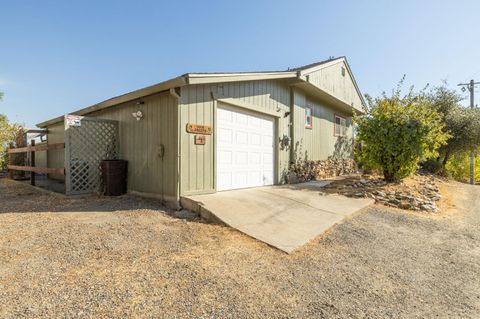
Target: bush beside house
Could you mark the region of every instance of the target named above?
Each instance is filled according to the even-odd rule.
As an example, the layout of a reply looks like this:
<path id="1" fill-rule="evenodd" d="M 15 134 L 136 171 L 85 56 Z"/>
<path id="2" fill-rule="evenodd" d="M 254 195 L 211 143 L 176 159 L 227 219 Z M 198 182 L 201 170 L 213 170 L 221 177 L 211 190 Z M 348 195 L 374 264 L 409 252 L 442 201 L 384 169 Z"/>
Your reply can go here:
<path id="1" fill-rule="evenodd" d="M 439 156 L 438 150 L 441 146 L 445 145 L 450 136 L 444 129 L 442 117 L 431 105 L 431 101 L 423 92 L 415 93 L 411 90 L 406 96 L 401 96 L 402 80 L 390 98 L 385 94 L 377 98 L 366 97 L 370 107 L 366 115 L 355 116 L 354 120 L 358 128 L 357 140 L 361 145 L 361 151 L 356 154 L 363 168 L 381 170 L 387 182 L 398 182 L 415 172 L 421 162 Z"/>

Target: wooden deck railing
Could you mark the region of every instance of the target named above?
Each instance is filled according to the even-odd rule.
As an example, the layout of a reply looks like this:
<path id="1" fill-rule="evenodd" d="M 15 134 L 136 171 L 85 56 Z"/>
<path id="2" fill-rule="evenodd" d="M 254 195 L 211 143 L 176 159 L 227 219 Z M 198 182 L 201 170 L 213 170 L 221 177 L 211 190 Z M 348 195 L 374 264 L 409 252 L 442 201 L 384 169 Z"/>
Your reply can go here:
<path id="1" fill-rule="evenodd" d="M 49 144 L 45 144 L 36 146 L 33 139 L 30 146 L 18 148 L 11 148 L 8 150 L 9 158 L 9 165 L 7 166 L 10 172 L 10 176 L 12 179 L 12 173 L 14 170 L 31 172 L 30 176 L 31 184 L 35 186 L 35 173 L 50 174 L 57 174 L 61 175 L 65 174 L 65 168 L 57 168 L 39 167 L 35 167 L 35 152 L 62 149 L 66 147 L 64 143 Z M 12 158 L 11 154 L 18 153 L 28 153 L 32 154 L 30 156 L 30 166 L 20 166 L 12 164 Z"/>

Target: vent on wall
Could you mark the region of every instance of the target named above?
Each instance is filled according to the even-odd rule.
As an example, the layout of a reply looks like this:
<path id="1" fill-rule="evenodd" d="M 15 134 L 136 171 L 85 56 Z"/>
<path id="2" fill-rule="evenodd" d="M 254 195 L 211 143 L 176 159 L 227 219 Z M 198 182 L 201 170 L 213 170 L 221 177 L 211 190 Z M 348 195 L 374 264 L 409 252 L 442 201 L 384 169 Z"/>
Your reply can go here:
<path id="1" fill-rule="evenodd" d="M 346 71 L 344 67 L 343 68 L 342 66 L 341 71 L 342 76 L 345 76 Z"/>

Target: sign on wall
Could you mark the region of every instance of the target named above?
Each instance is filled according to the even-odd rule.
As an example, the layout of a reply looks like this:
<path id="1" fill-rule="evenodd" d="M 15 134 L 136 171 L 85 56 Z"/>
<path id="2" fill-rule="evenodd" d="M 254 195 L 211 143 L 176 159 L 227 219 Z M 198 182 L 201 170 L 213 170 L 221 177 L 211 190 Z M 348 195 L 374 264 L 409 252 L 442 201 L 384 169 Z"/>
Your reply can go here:
<path id="1" fill-rule="evenodd" d="M 212 130 L 211 126 L 205 125 L 201 125 L 189 123 L 187 123 L 186 130 L 188 133 L 201 134 L 210 135 L 212 134 Z"/>
<path id="2" fill-rule="evenodd" d="M 205 141 L 206 139 L 205 135 L 195 135 L 194 138 L 195 145 L 205 145 Z"/>
<path id="3" fill-rule="evenodd" d="M 83 118 L 83 116 L 71 115 L 67 115 L 65 116 L 66 124 L 67 126 L 80 127 L 81 125 L 81 121 Z"/>

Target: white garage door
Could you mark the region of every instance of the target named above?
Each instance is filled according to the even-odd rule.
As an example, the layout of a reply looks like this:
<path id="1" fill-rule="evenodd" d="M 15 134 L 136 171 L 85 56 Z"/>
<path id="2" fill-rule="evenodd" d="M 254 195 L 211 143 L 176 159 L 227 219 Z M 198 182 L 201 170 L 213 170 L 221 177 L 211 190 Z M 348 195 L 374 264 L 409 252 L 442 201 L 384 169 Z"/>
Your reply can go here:
<path id="1" fill-rule="evenodd" d="M 274 181 L 273 177 L 274 171 L 274 122 L 272 118 L 267 116 L 257 115 L 235 108 L 228 108 L 223 106 L 217 108 L 217 191 L 243 188 L 267 185 L 272 185 Z"/>

